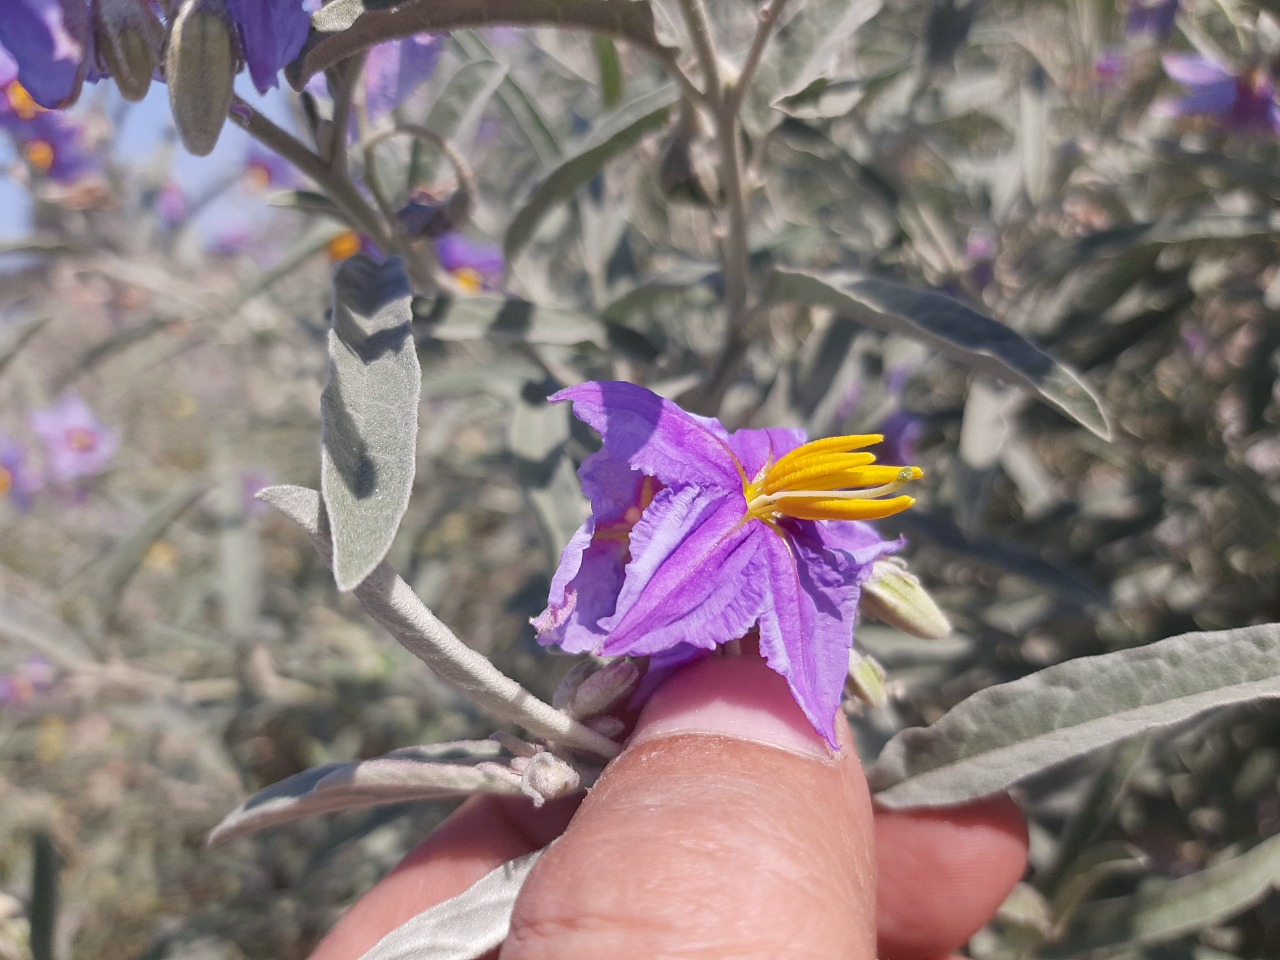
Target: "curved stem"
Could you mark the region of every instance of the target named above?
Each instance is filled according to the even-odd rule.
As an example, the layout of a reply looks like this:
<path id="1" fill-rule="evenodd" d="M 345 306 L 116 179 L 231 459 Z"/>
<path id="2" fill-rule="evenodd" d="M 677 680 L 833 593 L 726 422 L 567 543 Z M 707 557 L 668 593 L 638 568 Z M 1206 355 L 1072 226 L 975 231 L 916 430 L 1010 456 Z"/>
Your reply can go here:
<path id="1" fill-rule="evenodd" d="M 705 86 L 705 94 L 713 107 L 718 107 L 722 100 L 722 87 L 718 55 L 716 51 L 706 10 L 702 0 L 680 0 L 680 7 L 685 19 L 703 75 Z"/>

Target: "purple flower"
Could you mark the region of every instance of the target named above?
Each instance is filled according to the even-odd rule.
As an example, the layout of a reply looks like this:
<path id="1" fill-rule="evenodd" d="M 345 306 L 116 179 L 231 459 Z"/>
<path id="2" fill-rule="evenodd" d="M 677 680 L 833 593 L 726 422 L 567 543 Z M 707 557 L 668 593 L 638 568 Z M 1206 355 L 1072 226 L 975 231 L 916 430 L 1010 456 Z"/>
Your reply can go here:
<path id="1" fill-rule="evenodd" d="M 310 30 L 310 16 L 303 7 L 301 0 L 225 0 L 227 11 L 238 32 L 242 52 L 253 82 L 261 94 L 279 85 L 277 76 L 281 68 L 293 60 L 302 49 Z"/>
<path id="2" fill-rule="evenodd" d="M 1102 89 L 1113 89 L 1118 87 L 1128 70 L 1128 58 L 1126 52 L 1122 50 L 1113 49 L 1105 52 L 1094 61 L 1094 80 L 1097 86 Z"/>
<path id="3" fill-rule="evenodd" d="M 42 485 L 40 478 L 30 467 L 25 446 L 13 438 L 0 433 L 0 500 L 8 499 L 18 511 L 24 513 L 30 510 L 35 495 L 40 489 Z"/>
<path id="4" fill-rule="evenodd" d="M 505 264 L 501 248 L 489 242 L 473 239 L 463 234 L 454 232 L 442 235 L 436 241 L 436 250 L 442 266 L 467 292 L 477 292 L 496 289 L 501 285 Z"/>
<path id="5" fill-rule="evenodd" d="M 35 696 L 51 689 L 56 678 L 56 671 L 50 660 L 42 655 L 36 654 L 30 656 L 12 672 L 0 675 L 0 707 L 20 707 L 31 701 Z"/>
<path id="6" fill-rule="evenodd" d="M 1157 41 L 1167 40 L 1172 33 L 1179 7 L 1180 0 L 1132 0 L 1126 20 L 1125 33 L 1131 37 L 1147 36 Z"/>
<path id="7" fill-rule="evenodd" d="M 100 474 L 107 466 L 118 446 L 118 433 L 100 422 L 82 398 L 74 394 L 67 394 L 52 408 L 32 411 L 31 428 L 43 441 L 48 459 L 49 472 L 56 482 L 65 484 Z"/>
<path id="8" fill-rule="evenodd" d="M 3 13 L 0 17 L 0 43 L 16 63 L 19 80 L 36 102 L 49 109 L 67 105 L 76 99 L 85 79 L 90 57 L 90 28 L 88 7 L 84 0 L 5 0 Z"/>
<path id="9" fill-rule="evenodd" d="M 275 188 L 289 188 L 298 186 L 301 182 L 298 172 L 294 166 L 279 155 L 260 146 L 255 143 L 248 148 L 245 160 L 245 170 L 246 178 L 252 185 L 261 189 Z"/>
<path id="10" fill-rule="evenodd" d="M 155 195 L 155 209 L 162 222 L 169 227 L 177 226 L 186 220 L 190 210 L 190 205 L 186 194 L 181 185 L 174 180 L 168 179 Z"/>
<path id="11" fill-rule="evenodd" d="M 565 549 L 551 586 L 548 608 L 534 622 L 540 643 L 559 645 L 569 652 L 685 659 L 758 630 L 761 653 L 768 664 L 786 679 L 796 700 L 817 731 L 836 747 L 835 720 L 847 674 L 860 589 L 876 558 L 899 549 L 900 541 L 884 541 L 864 520 L 885 517 L 909 507 L 914 498 L 890 495 L 922 473 L 915 467 L 875 466 L 873 455 L 856 450 L 881 440 L 876 436 L 830 438 L 805 444 L 802 431 L 782 429 L 727 431 L 715 420 L 693 416 L 645 389 L 625 382 L 586 383 L 554 394 L 552 402 L 572 401 L 575 415 L 602 434 L 603 450 L 586 458 L 579 472 L 592 512 Z"/>
<path id="12" fill-rule="evenodd" d="M 23 157 L 32 168 L 58 183 L 71 183 L 99 170 L 100 164 L 97 158 L 84 148 L 84 130 L 76 119 L 60 112 L 41 111 L 24 120 L 17 114 L 7 118 L 0 114 L 0 125 L 10 130 Z"/>
<path id="13" fill-rule="evenodd" d="M 375 121 L 386 115 L 415 92 L 436 70 L 447 34 L 421 34 L 388 43 L 380 44 L 370 49 L 365 65 L 363 78 L 366 90 L 366 111 L 370 120 Z"/>
<path id="14" fill-rule="evenodd" d="M 1280 109 L 1277 105 L 1275 86 L 1269 73 L 1259 67 L 1238 76 L 1225 67 L 1197 54 L 1167 53 L 1161 58 L 1165 72 L 1170 78 L 1188 88 L 1188 94 L 1178 100 L 1164 103 L 1159 111 L 1167 116 L 1207 115 L 1216 117 L 1227 128 L 1243 132 L 1259 132 L 1280 133 Z"/>

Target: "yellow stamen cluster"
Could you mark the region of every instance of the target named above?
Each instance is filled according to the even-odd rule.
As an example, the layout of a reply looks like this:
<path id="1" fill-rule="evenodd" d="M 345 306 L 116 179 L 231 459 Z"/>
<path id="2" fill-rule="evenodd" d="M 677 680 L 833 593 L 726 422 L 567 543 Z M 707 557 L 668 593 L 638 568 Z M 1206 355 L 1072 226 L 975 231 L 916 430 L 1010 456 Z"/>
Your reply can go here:
<path id="1" fill-rule="evenodd" d="M 47 173 L 53 166 L 55 159 L 55 149 L 47 140 L 33 139 L 26 144 L 23 150 L 23 155 L 33 168 L 42 173 Z"/>
<path id="2" fill-rule="evenodd" d="M 16 81 L 11 81 L 4 91 L 9 103 L 10 107 L 21 120 L 30 120 L 40 113 L 46 109 L 37 104 L 25 88 Z"/>
<path id="3" fill-rule="evenodd" d="M 748 506 L 747 519 L 759 519 L 768 522 L 784 517 L 811 520 L 873 520 L 890 516 L 910 507 L 916 501 L 911 495 L 891 496 L 909 482 L 923 477 L 923 472 L 916 466 L 875 465 L 875 455 L 865 452 L 853 452 L 883 441 L 881 435 L 854 435 L 821 439 L 802 445 L 766 467 L 743 487 Z"/>
<path id="4" fill-rule="evenodd" d="M 349 258 L 360 252 L 362 244 L 359 236 L 356 232 L 348 230 L 337 235 L 328 241 L 326 249 L 329 260 L 334 263 L 340 262 Z"/>
<path id="5" fill-rule="evenodd" d="M 452 276 L 462 291 L 473 294 L 483 292 L 484 286 L 484 280 L 480 272 L 470 267 L 460 267 L 452 270 Z"/>

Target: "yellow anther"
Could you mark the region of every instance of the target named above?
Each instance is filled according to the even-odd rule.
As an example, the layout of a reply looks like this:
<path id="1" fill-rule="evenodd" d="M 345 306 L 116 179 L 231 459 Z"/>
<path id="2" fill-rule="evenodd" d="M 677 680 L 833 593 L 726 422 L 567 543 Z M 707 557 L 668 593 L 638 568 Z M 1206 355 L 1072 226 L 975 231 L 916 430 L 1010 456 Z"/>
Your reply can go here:
<path id="1" fill-rule="evenodd" d="M 353 231 L 345 231 L 329 240 L 326 249 L 330 261 L 336 263 L 349 258 L 359 252 L 361 248 L 361 241 L 359 235 Z"/>
<path id="2" fill-rule="evenodd" d="M 45 140 L 36 139 L 27 143 L 23 149 L 23 155 L 31 166 L 41 173 L 46 173 L 52 168 L 55 158 L 55 152 L 52 144 Z"/>
<path id="3" fill-rule="evenodd" d="M 828 438 L 808 443 L 790 452 L 768 467 L 750 483 L 744 483 L 748 519 L 759 519 L 770 524 L 782 517 L 815 520 L 868 520 L 886 517 L 912 506 L 914 498 L 907 496 L 891 497 L 904 485 L 923 476 L 923 472 L 916 466 L 876 465 L 874 454 L 849 452 L 882 441 L 879 435 L 859 435 Z"/>
<path id="4" fill-rule="evenodd" d="M 11 108 L 20 119 L 25 121 L 30 120 L 40 113 L 44 112 L 45 108 L 36 103 L 27 90 L 18 81 L 13 81 L 6 87 L 5 92 Z"/>
<path id="5" fill-rule="evenodd" d="M 484 281 L 482 276 L 475 268 L 465 267 L 459 267 L 452 271 L 452 275 L 460 288 L 466 293 L 481 293 L 484 288 Z"/>

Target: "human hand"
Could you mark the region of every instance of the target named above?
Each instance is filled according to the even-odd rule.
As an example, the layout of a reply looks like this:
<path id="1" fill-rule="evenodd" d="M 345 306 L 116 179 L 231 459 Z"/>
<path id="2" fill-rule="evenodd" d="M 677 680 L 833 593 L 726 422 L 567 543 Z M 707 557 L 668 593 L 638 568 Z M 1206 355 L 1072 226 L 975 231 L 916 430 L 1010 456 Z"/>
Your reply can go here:
<path id="1" fill-rule="evenodd" d="M 841 752 L 832 753 L 796 706 L 783 679 L 754 657 L 714 657 L 696 663 L 675 676 L 649 700 L 626 751 L 614 761 L 587 797 L 565 798 L 536 810 L 523 798 L 473 797 L 345 915 L 310 960 L 355 960 L 389 931 L 434 904 L 456 895 L 501 863 L 559 840 L 539 861 L 519 896 L 501 960 L 650 960 L 654 958 L 798 960 L 944 960 L 990 918 L 1026 867 L 1026 823 L 1007 797 L 940 811 L 874 812 L 858 758 L 847 735 Z"/>

